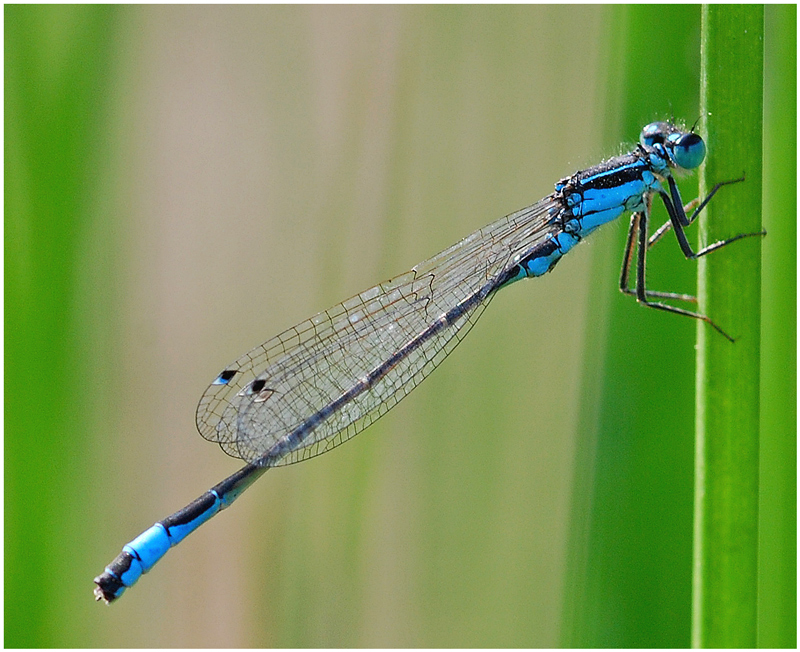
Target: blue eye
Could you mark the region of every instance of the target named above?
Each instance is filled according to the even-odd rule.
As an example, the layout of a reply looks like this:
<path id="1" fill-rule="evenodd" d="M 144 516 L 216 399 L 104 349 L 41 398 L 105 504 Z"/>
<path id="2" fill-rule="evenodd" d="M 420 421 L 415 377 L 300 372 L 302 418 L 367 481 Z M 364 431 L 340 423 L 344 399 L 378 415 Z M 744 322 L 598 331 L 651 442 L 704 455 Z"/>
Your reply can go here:
<path id="1" fill-rule="evenodd" d="M 668 123 L 662 122 L 654 122 L 645 126 L 642 130 L 640 136 L 640 144 L 651 147 L 658 143 L 663 143 L 667 134 L 669 133 L 669 127 Z"/>
<path id="2" fill-rule="evenodd" d="M 703 162 L 706 152 L 706 147 L 702 138 L 698 135 L 694 133 L 686 133 L 684 134 L 673 134 L 674 138 L 670 137 L 669 140 L 674 141 L 672 144 L 672 157 L 674 162 L 680 167 L 686 169 L 692 169 L 696 168 Z"/>

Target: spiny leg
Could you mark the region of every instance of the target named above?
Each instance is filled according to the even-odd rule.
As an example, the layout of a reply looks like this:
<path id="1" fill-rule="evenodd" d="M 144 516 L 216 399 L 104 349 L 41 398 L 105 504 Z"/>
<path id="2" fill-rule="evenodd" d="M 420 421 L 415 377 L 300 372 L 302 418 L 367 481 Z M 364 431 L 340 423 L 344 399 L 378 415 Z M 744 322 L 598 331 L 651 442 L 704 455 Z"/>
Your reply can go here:
<path id="1" fill-rule="evenodd" d="M 654 293 L 646 290 L 646 254 L 648 247 L 647 225 L 648 219 L 648 211 L 640 213 L 635 225 L 632 220 L 632 228 L 638 229 L 637 266 L 636 289 L 635 294 L 638 302 L 643 305 L 660 310 L 686 316 L 703 321 L 711 326 L 730 341 L 734 342 L 733 338 L 729 335 L 711 319 L 705 315 L 655 301 L 648 300 L 649 295 L 659 298 L 675 298 L 679 296 L 686 300 L 697 300 L 693 297 L 684 298 L 688 295 L 669 295 L 665 293 Z M 675 230 L 682 233 L 680 225 Z"/>
<path id="2" fill-rule="evenodd" d="M 633 250 L 637 232 L 641 227 L 640 221 L 644 218 L 644 213 L 640 212 L 635 212 L 632 216 L 626 241 L 619 284 L 620 291 L 630 296 L 638 296 L 637 290 L 629 287 L 629 281 L 630 269 L 633 257 Z M 677 293 L 662 292 L 645 290 L 645 296 L 649 298 L 677 300 L 696 303 L 696 298 L 692 295 Z M 648 197 L 648 208 L 650 200 Z M 650 244 L 645 248 L 649 248 Z"/>
<path id="3" fill-rule="evenodd" d="M 677 185 L 673 177 L 669 177 L 668 181 L 670 189 L 669 195 L 663 189 L 659 193 L 667 210 L 680 247 L 685 257 L 693 260 L 746 237 L 762 236 L 766 235 L 766 231 L 736 235 L 730 238 L 713 243 L 696 252 L 692 250 L 684 231 L 684 226 L 691 223 L 696 217 L 700 210 L 708 203 L 709 197 L 695 210 L 690 221 L 683 210 Z"/>
<path id="4" fill-rule="evenodd" d="M 714 243 L 694 252 L 689 244 L 683 228 L 692 224 L 711 199 L 721 187 L 744 181 L 744 177 L 716 184 L 702 202 L 698 198 L 683 206 L 681 200 L 679 190 L 673 177 L 668 178 L 670 195 L 663 190 L 660 194 L 671 219 L 660 227 L 646 242 L 647 249 L 653 246 L 670 228 L 674 228 L 679 245 L 685 257 L 693 260 L 712 252 L 743 238 L 767 235 L 765 230 L 754 233 L 741 234 Z M 635 231 L 644 227 L 646 232 L 647 221 L 653 198 L 647 197 L 644 214 L 633 214 L 626 244 L 620 283 L 620 288 L 625 294 L 634 295 L 628 283 L 630 265 L 632 260 L 632 250 Z M 696 303 L 696 298 L 690 295 L 645 290 L 645 297 L 679 300 Z M 687 216 L 687 211 L 694 209 L 691 216 Z"/>
<path id="5" fill-rule="evenodd" d="M 682 207 L 682 212 L 685 219 L 683 226 L 688 226 L 692 224 L 711 199 L 721 187 L 745 181 L 745 176 L 736 179 L 717 183 L 703 200 L 701 201 L 699 197 L 692 200 Z M 657 242 L 661 239 L 664 234 L 672 228 L 672 221 L 668 220 L 655 231 L 648 241 L 648 247 L 652 247 Z M 693 211 L 690 217 L 685 217 L 689 211 Z M 749 235 L 758 235 L 756 234 L 746 234 Z"/>

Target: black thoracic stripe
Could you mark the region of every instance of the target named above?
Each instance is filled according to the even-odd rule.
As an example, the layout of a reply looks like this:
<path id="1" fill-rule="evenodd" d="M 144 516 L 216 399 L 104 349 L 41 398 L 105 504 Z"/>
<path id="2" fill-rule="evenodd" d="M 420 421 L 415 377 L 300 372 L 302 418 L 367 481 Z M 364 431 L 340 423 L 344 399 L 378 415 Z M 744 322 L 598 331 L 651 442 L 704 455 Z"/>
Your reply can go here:
<path id="1" fill-rule="evenodd" d="M 604 189 L 616 187 L 632 181 L 640 180 L 643 170 L 650 168 L 647 162 L 637 152 L 627 155 L 613 158 L 601 164 L 576 173 L 569 181 L 564 192 L 568 195 L 568 191 L 578 192 L 582 189 L 589 188 Z"/>

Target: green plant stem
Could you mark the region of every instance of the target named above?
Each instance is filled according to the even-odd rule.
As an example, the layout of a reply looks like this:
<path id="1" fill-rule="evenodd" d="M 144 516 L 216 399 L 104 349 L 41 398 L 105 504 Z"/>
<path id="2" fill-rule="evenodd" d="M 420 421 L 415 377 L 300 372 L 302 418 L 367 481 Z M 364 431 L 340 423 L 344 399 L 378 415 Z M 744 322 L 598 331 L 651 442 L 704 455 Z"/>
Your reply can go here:
<path id="1" fill-rule="evenodd" d="M 710 316 L 738 341 L 732 344 L 701 323 L 698 328 L 694 556 L 692 643 L 694 647 L 756 647 L 757 636 L 758 476 L 759 471 L 760 237 L 748 238 L 700 260 L 698 294 L 700 311 Z M 707 192 L 717 182 L 746 176 L 746 182 L 723 188 L 711 203 L 700 225 L 701 246 L 740 233 L 761 231 L 761 181 L 763 61 L 763 6 L 703 6 L 701 38 L 701 88 L 702 132 L 707 138 L 709 158 L 701 174 L 701 192 Z"/>
<path id="2" fill-rule="evenodd" d="M 764 648 L 797 648 L 797 479 L 797 277 L 786 270 L 797 270 L 797 204 L 796 200 L 797 158 L 796 120 L 797 116 L 797 5 L 766 5 L 765 10 L 764 174 L 763 219 L 769 235 L 763 242 L 762 299 L 761 410 L 759 536 L 759 579 L 758 646 Z"/>

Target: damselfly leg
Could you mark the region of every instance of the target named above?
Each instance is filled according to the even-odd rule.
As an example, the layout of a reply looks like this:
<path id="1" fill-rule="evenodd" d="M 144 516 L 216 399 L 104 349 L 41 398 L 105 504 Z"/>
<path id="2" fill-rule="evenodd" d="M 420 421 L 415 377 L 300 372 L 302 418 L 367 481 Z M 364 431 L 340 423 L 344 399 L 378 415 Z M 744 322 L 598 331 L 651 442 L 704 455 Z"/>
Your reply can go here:
<path id="1" fill-rule="evenodd" d="M 649 299 L 661 299 L 674 300 L 696 303 L 697 299 L 693 295 L 647 290 L 646 285 L 646 255 L 648 250 L 655 245 L 670 228 L 674 229 L 680 247 L 685 257 L 694 260 L 743 238 L 767 235 L 765 230 L 753 233 L 740 234 L 724 240 L 718 241 L 695 252 L 691 247 L 685 234 L 684 228 L 692 224 L 714 195 L 721 187 L 744 181 L 744 177 L 716 184 L 707 196 L 701 202 L 698 198 L 683 206 L 675 180 L 671 176 L 668 180 L 670 193 L 663 191 L 659 194 L 671 218 L 648 238 L 648 225 L 652 201 L 651 197 L 647 198 L 644 211 L 635 212 L 632 216 L 625 247 L 619 287 L 622 292 L 635 297 L 642 305 L 704 321 L 733 343 L 734 339 L 706 315 Z M 634 241 L 637 243 L 637 264 L 635 289 L 629 286 L 630 269 L 633 258 Z M 687 211 L 692 211 L 691 215 L 687 217 Z"/>

